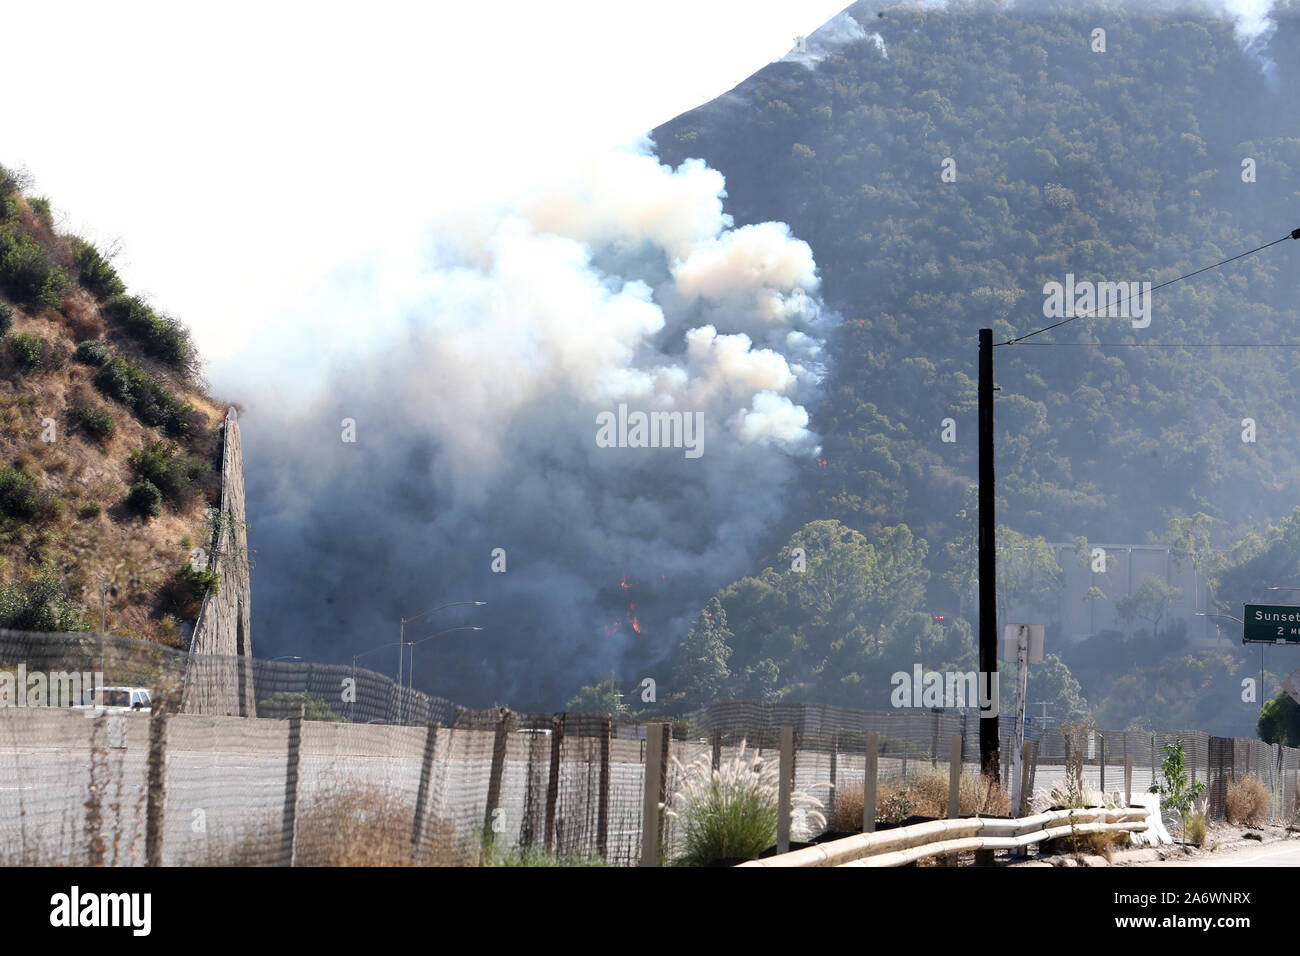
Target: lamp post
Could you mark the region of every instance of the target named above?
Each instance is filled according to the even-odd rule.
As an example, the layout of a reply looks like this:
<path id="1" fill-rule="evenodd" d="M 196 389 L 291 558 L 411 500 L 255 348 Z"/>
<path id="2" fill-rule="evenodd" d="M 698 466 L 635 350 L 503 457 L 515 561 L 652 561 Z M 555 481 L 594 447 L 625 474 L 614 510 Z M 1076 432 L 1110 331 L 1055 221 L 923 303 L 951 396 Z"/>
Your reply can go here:
<path id="1" fill-rule="evenodd" d="M 405 624 L 422 619 L 437 612 L 451 607 L 462 606 L 485 606 L 487 602 L 477 601 L 461 601 L 448 603 L 420 612 L 409 617 L 401 618 L 399 622 L 399 666 L 397 678 L 397 684 L 400 689 L 403 685 L 403 648 L 406 644 L 404 637 Z"/>
<path id="2" fill-rule="evenodd" d="M 481 631 L 486 628 L 480 626 L 462 625 L 449 628 L 409 643 L 410 653 L 408 664 L 408 689 L 413 692 L 413 663 L 414 647 L 429 640 L 456 631 L 464 630 Z"/>

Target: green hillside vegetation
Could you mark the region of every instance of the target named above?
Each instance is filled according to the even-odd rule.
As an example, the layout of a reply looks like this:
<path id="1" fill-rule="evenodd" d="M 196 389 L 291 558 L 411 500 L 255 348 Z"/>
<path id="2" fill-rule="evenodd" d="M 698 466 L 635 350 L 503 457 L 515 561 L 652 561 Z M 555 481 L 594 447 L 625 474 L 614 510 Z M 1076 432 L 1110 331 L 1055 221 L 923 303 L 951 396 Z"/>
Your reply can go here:
<path id="1" fill-rule="evenodd" d="M 843 47 L 811 69 L 790 61 L 772 64 L 730 93 L 661 127 L 653 135 L 663 162 L 700 157 L 726 175 L 727 205 L 739 224 L 778 219 L 811 244 L 822 274 L 822 297 L 843 316 L 828 349 L 834 360 L 812 423 L 824 438 L 823 464 L 809 463 L 785 526 L 774 530 L 768 567 L 717 592 L 730 629 L 703 665 L 726 679 L 693 679 L 683 650 L 670 662 L 698 702 L 731 693 L 881 707 L 892 670 L 968 663 L 973 617 L 976 330 L 992 326 L 998 341 L 1045 326 L 1042 286 L 1072 273 L 1080 279 L 1159 283 L 1285 235 L 1300 224 L 1300 142 L 1290 124 L 1300 92 L 1300 18 L 1283 13 L 1269 48 L 1275 81 L 1235 41 L 1231 24 L 1190 10 L 1164 13 L 981 2 L 935 10 L 858 4 L 848 12 L 885 43 L 866 38 Z M 1124 628 L 1070 647 L 1052 622 L 1052 589 L 1060 572 L 1046 540 L 1185 541 L 1181 556 L 1222 581 L 1212 594 L 1227 614 L 1270 584 L 1300 584 L 1295 509 L 1300 489 L 1300 445 L 1290 439 L 1300 412 L 1300 367 L 1289 349 L 1103 348 L 1082 343 L 1300 343 L 1300 243 L 1288 243 L 1155 294 L 1150 329 L 1136 330 L 1127 318 L 1087 319 L 996 353 L 1000 587 L 1042 607 L 1059 665 L 1060 713 L 1087 710 L 1110 726 L 1174 726 L 1253 734 L 1260 704 L 1243 699 L 1243 678 L 1258 675 L 1258 660 L 1229 635 L 1220 649 L 1191 645 L 1183 623 L 1161 615 L 1169 596 L 1153 585 L 1126 602 Z M 780 545 L 812 535 L 807 573 L 795 577 Z M 1097 25 L 1107 31 L 1107 53 L 1089 49 Z M 941 442 L 942 421 L 956 421 L 956 443 Z M 1258 424 L 1256 442 L 1241 440 L 1246 417 Z M 1243 182 L 1244 158 L 1254 160 L 1259 181 Z M 891 572 L 879 563 L 908 541 Z M 950 158 L 956 182 L 940 178 Z"/>
<path id="2" fill-rule="evenodd" d="M 199 355 L 184 325 L 127 290 L 108 257 L 84 238 L 59 234 L 48 200 L 26 194 L 24 177 L 0 166 L 0 627 L 34 630 L 88 630 L 99 627 L 101 593 L 109 631 L 173 644 L 181 640 L 181 623 L 192 620 L 210 575 L 167 566 L 188 560 L 195 545 L 205 543 L 206 509 L 218 499 L 222 408 L 203 393 Z"/>

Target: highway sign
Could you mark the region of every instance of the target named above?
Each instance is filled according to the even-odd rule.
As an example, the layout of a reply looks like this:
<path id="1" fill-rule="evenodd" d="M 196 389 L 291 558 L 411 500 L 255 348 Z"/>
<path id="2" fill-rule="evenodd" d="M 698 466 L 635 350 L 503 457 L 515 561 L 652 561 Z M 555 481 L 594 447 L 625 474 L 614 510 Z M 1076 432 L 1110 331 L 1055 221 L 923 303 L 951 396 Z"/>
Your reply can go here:
<path id="1" fill-rule="evenodd" d="M 1244 616 L 1243 643 L 1296 644 L 1300 644 L 1300 606 L 1251 605 L 1247 603 L 1244 607 Z"/>

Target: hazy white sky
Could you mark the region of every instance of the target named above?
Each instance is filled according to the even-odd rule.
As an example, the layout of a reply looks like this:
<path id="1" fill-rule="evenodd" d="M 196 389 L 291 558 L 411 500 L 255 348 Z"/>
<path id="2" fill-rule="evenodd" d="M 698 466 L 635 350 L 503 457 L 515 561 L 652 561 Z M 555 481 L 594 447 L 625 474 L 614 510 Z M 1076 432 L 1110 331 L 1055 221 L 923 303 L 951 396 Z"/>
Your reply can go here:
<path id="1" fill-rule="evenodd" d="M 421 231 L 458 208 L 472 208 L 584 151 L 626 142 L 735 85 L 847 5 L 847 0 L 700 0 L 419 3 L 406 2 L 190 4 L 44 0 L 6 9 L 4 69 L 9 90 L 0 135 L 0 163 L 29 170 L 37 193 L 49 195 L 67 230 L 123 245 L 118 267 L 132 290 L 144 292 L 192 326 L 218 387 L 241 377 L 229 367 L 240 350 L 308 319 L 339 284 L 326 274 L 370 255 L 414 254 Z M 365 284 L 349 294 L 364 309 Z"/>

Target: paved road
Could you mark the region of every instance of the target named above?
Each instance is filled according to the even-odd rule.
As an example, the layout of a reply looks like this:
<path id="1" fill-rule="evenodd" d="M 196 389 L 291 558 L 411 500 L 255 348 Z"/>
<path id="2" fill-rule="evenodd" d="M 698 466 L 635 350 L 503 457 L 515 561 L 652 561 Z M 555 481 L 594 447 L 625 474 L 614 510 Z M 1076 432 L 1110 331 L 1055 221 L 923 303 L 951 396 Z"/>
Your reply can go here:
<path id="1" fill-rule="evenodd" d="M 1224 853 L 1218 853 L 1200 858 L 1181 861 L 1166 861 L 1148 865 L 1155 866 L 1196 867 L 1284 867 L 1293 866 L 1300 867 L 1300 840 L 1289 841 L 1244 848 Z"/>

